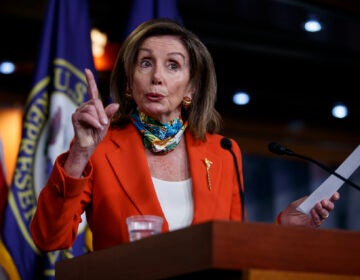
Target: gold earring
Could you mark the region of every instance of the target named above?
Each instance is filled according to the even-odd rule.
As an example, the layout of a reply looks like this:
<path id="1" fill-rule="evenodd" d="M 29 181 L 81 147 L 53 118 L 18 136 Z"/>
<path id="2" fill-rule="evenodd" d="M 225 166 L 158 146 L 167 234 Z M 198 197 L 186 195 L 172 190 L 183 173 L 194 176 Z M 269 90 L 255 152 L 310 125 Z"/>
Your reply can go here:
<path id="1" fill-rule="evenodd" d="M 182 106 L 183 104 L 184 109 L 187 109 L 191 106 L 192 102 L 192 98 L 190 97 L 185 96 L 182 101 Z"/>

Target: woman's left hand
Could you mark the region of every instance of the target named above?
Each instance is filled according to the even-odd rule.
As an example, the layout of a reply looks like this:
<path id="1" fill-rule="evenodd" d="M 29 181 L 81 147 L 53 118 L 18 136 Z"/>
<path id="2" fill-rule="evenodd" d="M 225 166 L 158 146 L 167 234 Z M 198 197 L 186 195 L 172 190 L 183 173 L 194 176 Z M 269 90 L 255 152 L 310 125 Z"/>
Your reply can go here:
<path id="1" fill-rule="evenodd" d="M 280 223 L 286 225 L 292 225 L 310 227 L 318 227 L 329 217 L 330 213 L 335 208 L 334 202 L 340 198 L 340 194 L 337 192 L 335 192 L 330 199 L 324 199 L 317 203 L 311 210 L 309 215 L 305 214 L 300 211 L 296 209 L 307 197 L 304 197 L 292 202 L 281 214 L 280 219 Z"/>

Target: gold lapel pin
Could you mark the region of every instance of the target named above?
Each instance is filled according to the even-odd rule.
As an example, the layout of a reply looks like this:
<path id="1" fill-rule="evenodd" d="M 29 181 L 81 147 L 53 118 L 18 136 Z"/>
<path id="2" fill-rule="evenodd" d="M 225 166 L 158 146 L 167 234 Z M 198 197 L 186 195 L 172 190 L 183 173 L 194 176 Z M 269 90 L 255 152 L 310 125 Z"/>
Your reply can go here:
<path id="1" fill-rule="evenodd" d="M 208 159 L 206 158 L 205 157 L 204 161 L 206 168 L 207 175 L 208 185 L 209 190 L 213 189 L 212 188 L 211 181 L 210 172 L 210 168 L 213 163 Z"/>

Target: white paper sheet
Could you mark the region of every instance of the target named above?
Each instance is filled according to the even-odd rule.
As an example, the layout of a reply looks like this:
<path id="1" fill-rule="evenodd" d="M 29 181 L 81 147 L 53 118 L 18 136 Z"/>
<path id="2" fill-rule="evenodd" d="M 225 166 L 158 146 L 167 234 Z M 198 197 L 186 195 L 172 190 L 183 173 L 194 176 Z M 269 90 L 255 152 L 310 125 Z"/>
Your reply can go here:
<path id="1" fill-rule="evenodd" d="M 298 210 L 306 214 L 309 214 L 311 209 L 313 208 L 315 204 L 323 199 L 329 199 L 345 182 L 339 178 L 334 175 L 330 175 L 310 196 L 297 207 L 297 211 Z M 337 173 L 347 179 L 351 176 L 356 169 L 360 166 L 360 144 L 345 160 L 335 171 Z"/>

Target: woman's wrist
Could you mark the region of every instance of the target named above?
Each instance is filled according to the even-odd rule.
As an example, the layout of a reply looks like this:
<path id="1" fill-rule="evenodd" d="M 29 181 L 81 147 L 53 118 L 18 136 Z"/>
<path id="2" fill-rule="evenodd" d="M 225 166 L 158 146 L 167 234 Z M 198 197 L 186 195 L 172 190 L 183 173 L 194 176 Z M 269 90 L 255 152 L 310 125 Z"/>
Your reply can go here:
<path id="1" fill-rule="evenodd" d="M 83 173 L 84 170 L 89 161 L 89 159 L 93 150 L 91 152 L 86 149 L 76 146 L 76 142 L 74 145 L 72 145 L 70 149 L 66 160 L 63 167 L 65 171 L 65 172 L 68 176 L 75 177 L 79 178 L 82 177 Z"/>

